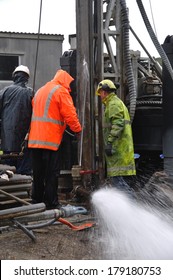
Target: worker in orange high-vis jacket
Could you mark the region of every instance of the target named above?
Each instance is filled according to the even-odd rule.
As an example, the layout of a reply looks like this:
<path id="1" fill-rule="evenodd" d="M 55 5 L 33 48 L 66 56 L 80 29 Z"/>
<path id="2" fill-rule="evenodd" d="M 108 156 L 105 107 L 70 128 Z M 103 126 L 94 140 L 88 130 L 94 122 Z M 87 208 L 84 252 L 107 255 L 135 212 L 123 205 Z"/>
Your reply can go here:
<path id="1" fill-rule="evenodd" d="M 58 70 L 53 79 L 47 83 L 36 92 L 32 102 L 33 108 L 30 130 L 28 140 L 28 148 L 32 149 L 33 180 L 32 197 L 33 203 L 45 202 L 47 209 L 61 208 L 58 199 L 57 189 L 58 185 L 58 177 L 60 170 L 60 166 L 59 149 L 66 126 L 68 125 L 71 130 L 79 136 L 81 131 L 81 126 L 70 93 L 70 83 L 75 80 L 64 70 Z"/>

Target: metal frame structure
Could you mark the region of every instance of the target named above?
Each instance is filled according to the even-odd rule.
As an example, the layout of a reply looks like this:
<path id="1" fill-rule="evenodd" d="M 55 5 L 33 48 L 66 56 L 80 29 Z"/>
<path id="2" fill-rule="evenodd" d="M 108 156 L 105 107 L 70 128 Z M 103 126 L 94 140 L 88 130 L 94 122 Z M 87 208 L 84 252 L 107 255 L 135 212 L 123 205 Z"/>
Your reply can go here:
<path id="1" fill-rule="evenodd" d="M 123 58 L 122 29 L 121 19 L 120 0 L 76 0 L 77 52 L 77 81 L 78 105 L 80 118 L 84 129 L 81 141 L 82 140 L 79 158 L 83 155 L 81 161 L 83 169 L 89 169 L 93 171 L 98 170 L 99 179 L 104 179 L 105 173 L 102 137 L 102 105 L 100 100 L 95 95 L 96 87 L 100 80 L 107 78 L 119 83 L 123 85 L 124 69 L 122 62 Z M 85 74 L 84 75 L 86 64 L 88 71 L 88 79 Z M 119 92 L 120 97 L 123 99 L 123 92 Z M 120 87 L 122 91 L 125 87 Z M 84 118 L 81 114 L 85 114 Z M 89 183 L 91 178 L 88 178 Z"/>

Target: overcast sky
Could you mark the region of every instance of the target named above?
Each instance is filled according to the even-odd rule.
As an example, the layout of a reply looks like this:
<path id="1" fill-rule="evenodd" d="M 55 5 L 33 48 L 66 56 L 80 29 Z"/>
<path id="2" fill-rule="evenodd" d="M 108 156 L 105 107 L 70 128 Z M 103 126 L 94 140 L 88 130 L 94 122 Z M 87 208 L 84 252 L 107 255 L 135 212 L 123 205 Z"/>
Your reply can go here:
<path id="1" fill-rule="evenodd" d="M 40 7 L 40 0 L 0 0 L 0 31 L 23 32 L 32 32 L 37 33 L 38 31 Z M 42 33 L 61 34 L 65 36 L 65 40 L 63 44 L 63 50 L 69 50 L 68 35 L 76 33 L 75 0 L 42 0 L 42 7 L 41 30 Z M 147 13 L 147 15 L 154 30 L 156 30 L 156 34 L 161 45 L 168 34 L 172 36 L 173 32 L 172 16 L 173 6 L 173 0 L 141 0 Z M 127 7 L 129 8 L 129 12 L 130 24 L 138 36 L 152 56 L 159 56 L 149 36 L 142 19 L 136 0 L 126 0 Z M 133 40 L 131 35 L 131 49 L 142 51 L 142 56 L 144 53 L 136 40 Z"/>
<path id="2" fill-rule="evenodd" d="M 0 31 L 28 32 L 32 32 L 36 33 L 38 32 L 40 9 L 40 0 L 0 0 Z M 63 44 L 63 49 L 69 49 L 68 39 L 68 35 L 76 33 L 76 27 L 75 4 L 75 0 L 42 0 L 41 32 L 41 33 L 60 34 L 65 35 L 65 41 Z"/>
<path id="3" fill-rule="evenodd" d="M 173 1 L 171 0 L 142 0 L 142 3 L 147 14 L 147 16 L 160 44 L 163 44 L 165 39 L 168 35 L 173 35 L 172 13 L 173 11 Z M 136 0 L 126 0 L 127 7 L 129 7 L 129 14 L 130 24 L 133 29 L 145 46 L 149 51 L 152 56 L 159 56 L 157 51 L 149 35 L 144 23 L 139 9 Z M 141 50 L 139 46 L 136 41 L 132 40 L 131 41 L 132 46 L 136 46 L 134 50 L 139 49 Z M 132 39 L 135 36 L 131 36 Z"/>

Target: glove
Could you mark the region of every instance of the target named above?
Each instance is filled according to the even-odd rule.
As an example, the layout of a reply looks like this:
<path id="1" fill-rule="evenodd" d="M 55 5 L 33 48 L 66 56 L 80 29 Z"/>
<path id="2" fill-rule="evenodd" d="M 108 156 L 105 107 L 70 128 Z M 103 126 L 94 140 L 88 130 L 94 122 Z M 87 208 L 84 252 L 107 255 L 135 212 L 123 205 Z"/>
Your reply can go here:
<path id="1" fill-rule="evenodd" d="M 107 156 L 112 156 L 113 155 L 112 150 L 112 145 L 113 144 L 109 143 L 105 146 L 105 152 Z"/>

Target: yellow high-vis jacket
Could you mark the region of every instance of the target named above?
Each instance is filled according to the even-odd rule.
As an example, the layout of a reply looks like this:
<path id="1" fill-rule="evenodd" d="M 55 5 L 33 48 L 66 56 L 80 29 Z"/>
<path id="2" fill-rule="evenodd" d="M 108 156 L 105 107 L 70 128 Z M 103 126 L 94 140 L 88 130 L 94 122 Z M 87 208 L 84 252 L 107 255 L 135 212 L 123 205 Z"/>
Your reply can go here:
<path id="1" fill-rule="evenodd" d="M 113 154 L 114 155 L 110 156 L 105 155 L 107 166 L 107 176 L 110 177 L 117 176 L 121 176 L 136 175 L 136 172 L 134 156 L 134 149 L 132 133 L 130 118 L 129 113 L 127 108 L 121 99 L 119 99 L 115 93 L 110 93 L 103 102 L 105 106 L 104 116 L 103 121 L 103 132 L 104 144 L 112 143 Z"/>

